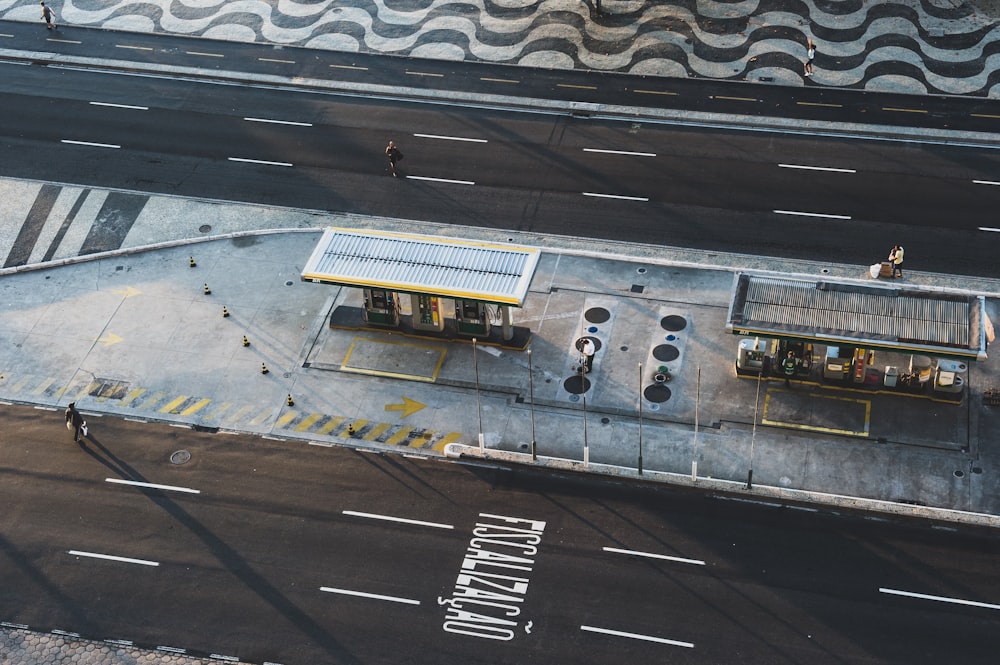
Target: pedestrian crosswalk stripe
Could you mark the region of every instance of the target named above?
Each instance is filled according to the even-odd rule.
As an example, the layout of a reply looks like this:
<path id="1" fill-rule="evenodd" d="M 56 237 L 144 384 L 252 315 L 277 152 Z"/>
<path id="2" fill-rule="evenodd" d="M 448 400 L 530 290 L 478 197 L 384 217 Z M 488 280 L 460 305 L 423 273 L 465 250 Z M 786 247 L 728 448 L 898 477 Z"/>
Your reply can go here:
<path id="1" fill-rule="evenodd" d="M 294 431 L 303 432 L 308 430 L 319 420 L 323 417 L 322 414 L 316 413 L 312 413 L 301 421 L 299 424 L 294 427 Z"/>
<path id="2" fill-rule="evenodd" d="M 211 399 L 203 398 L 180 412 L 180 415 L 185 416 L 192 415 L 197 412 L 203 408 L 211 402 Z"/>

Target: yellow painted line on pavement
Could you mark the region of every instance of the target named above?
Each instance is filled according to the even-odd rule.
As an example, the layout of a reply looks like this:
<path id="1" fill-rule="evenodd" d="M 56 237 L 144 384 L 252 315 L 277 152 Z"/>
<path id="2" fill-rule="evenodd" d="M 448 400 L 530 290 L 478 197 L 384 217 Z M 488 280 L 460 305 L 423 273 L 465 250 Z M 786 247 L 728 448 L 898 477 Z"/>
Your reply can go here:
<path id="1" fill-rule="evenodd" d="M 405 73 L 408 75 L 434 77 L 442 78 L 445 75 L 437 73 L 431 73 L 412 71 L 407 70 Z"/>
<path id="2" fill-rule="evenodd" d="M 813 102 L 798 101 L 796 104 L 806 106 L 827 107 L 834 108 L 841 108 L 844 106 L 841 104 Z"/>
<path id="3" fill-rule="evenodd" d="M 640 89 L 636 89 L 632 91 L 637 94 L 644 94 L 663 95 L 676 96 L 680 93 L 669 91 L 659 91 Z"/>
<path id="4" fill-rule="evenodd" d="M 335 417 L 331 417 L 328 422 L 327 422 L 318 429 L 316 433 L 322 435 L 326 435 L 328 434 L 342 423 L 344 422 L 346 418 L 342 416 L 337 416 Z"/>
<path id="5" fill-rule="evenodd" d="M 712 99 L 732 101 L 739 101 L 756 102 L 759 101 L 755 98 L 751 98 L 730 96 L 723 96 L 713 96 Z"/>
<path id="6" fill-rule="evenodd" d="M 452 432 L 445 436 L 432 447 L 433 450 L 438 451 L 442 451 L 447 444 L 458 441 L 461 437 L 461 433 L 456 432 Z"/>
<path id="7" fill-rule="evenodd" d="M 205 414 L 211 418 L 218 418 L 233 406 L 232 403 L 225 402 L 216 406 L 214 410 L 209 414 Z"/>
<path id="8" fill-rule="evenodd" d="M 377 440 L 377 438 L 392 426 L 390 423 L 380 423 L 371 429 L 363 438 L 363 440 L 371 442 Z"/>
<path id="9" fill-rule="evenodd" d="M 557 83 L 555 87 L 574 89 L 595 90 L 599 89 L 595 86 L 570 84 Z"/>
<path id="10" fill-rule="evenodd" d="M 920 113 L 925 114 L 929 112 L 927 110 L 919 109 L 913 109 L 893 107 L 883 107 L 882 110 L 885 111 L 897 112 L 914 113 Z"/>
<path id="11" fill-rule="evenodd" d="M 180 415 L 187 416 L 191 415 L 197 412 L 203 408 L 211 402 L 211 400 L 207 398 L 203 398 L 187 408 L 181 411 Z"/>
<path id="12" fill-rule="evenodd" d="M 11 391 L 18 392 L 22 389 L 33 379 L 33 375 L 29 374 L 10 387 Z"/>
<path id="13" fill-rule="evenodd" d="M 481 81 L 490 82 L 504 83 L 517 84 L 521 82 L 519 80 L 501 79 L 485 77 L 480 78 Z"/>
<path id="14" fill-rule="evenodd" d="M 56 378 L 52 377 L 45 380 L 40 383 L 35 389 L 31 391 L 31 394 L 37 395 L 42 393 L 46 391 L 52 384 L 56 382 Z"/>
<path id="15" fill-rule="evenodd" d="M 141 404 L 139 406 L 140 409 L 146 409 L 153 408 L 155 405 L 168 394 L 164 391 L 159 391 L 152 394 Z"/>
<path id="16" fill-rule="evenodd" d="M 415 429 L 414 434 L 416 434 L 407 445 L 412 448 L 423 448 L 428 442 L 432 440 L 435 434 L 433 431 L 428 430 L 424 430 L 417 434 Z"/>
<path id="17" fill-rule="evenodd" d="M 280 417 L 276 422 L 276 427 L 284 427 L 299 415 L 298 411 L 290 410 Z"/>
<path id="18" fill-rule="evenodd" d="M 398 445 L 408 437 L 413 430 L 409 427 L 400 427 L 396 432 L 385 441 L 386 444 L 393 445 Z"/>
<path id="19" fill-rule="evenodd" d="M 323 414 L 317 413 L 312 413 L 294 428 L 294 431 L 299 432 L 304 432 L 310 429 L 319 419 L 323 417 Z"/>
<path id="20" fill-rule="evenodd" d="M 764 401 L 761 423 L 764 424 L 808 431 L 864 437 L 869 436 L 870 426 L 871 400 L 856 399 L 841 397 L 835 397 L 815 395 L 821 399 L 837 400 L 865 405 L 864 429 L 860 431 L 803 424 L 784 421 L 769 420 L 767 414 L 771 396 L 770 389 Z"/>
<path id="21" fill-rule="evenodd" d="M 119 406 L 127 406 L 147 391 L 143 388 L 134 388 L 119 402 Z"/>
<path id="22" fill-rule="evenodd" d="M 253 406 L 246 405 L 241 407 L 224 419 L 224 422 L 228 422 L 232 423 L 237 422 L 240 420 L 255 408 Z"/>
<path id="23" fill-rule="evenodd" d="M 169 413 L 174 411 L 178 407 L 190 398 L 185 395 L 183 395 L 176 398 L 158 410 L 161 413 Z"/>
<path id="24" fill-rule="evenodd" d="M 972 113 L 971 116 L 974 117 L 994 119 L 1000 119 L 1000 115 L 992 114 L 986 114 Z"/>
<path id="25" fill-rule="evenodd" d="M 249 421 L 249 426 L 258 426 L 263 424 L 273 413 L 269 410 L 262 411 L 255 417 Z"/>

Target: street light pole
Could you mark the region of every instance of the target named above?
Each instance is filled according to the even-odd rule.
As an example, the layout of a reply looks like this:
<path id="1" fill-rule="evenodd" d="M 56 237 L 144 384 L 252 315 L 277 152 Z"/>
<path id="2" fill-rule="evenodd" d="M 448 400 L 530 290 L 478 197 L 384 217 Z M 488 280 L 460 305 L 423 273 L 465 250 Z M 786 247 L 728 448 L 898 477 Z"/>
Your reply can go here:
<path id="1" fill-rule="evenodd" d="M 643 472 L 642 440 L 643 430 L 643 401 L 642 386 L 643 366 L 641 362 L 638 365 L 638 389 L 639 387 L 638 400 L 639 428 L 638 445 L 638 462 L 637 469 L 640 476 Z"/>
<path id="2" fill-rule="evenodd" d="M 579 369 L 580 386 L 582 392 L 583 408 L 583 422 L 584 444 L 584 466 L 589 468 L 589 447 L 587 425 L 587 410 L 586 393 L 587 391 L 584 382 L 584 367 L 582 363 Z"/>
<path id="3" fill-rule="evenodd" d="M 528 348 L 527 353 L 529 369 L 529 389 L 531 428 L 531 435 L 530 448 L 532 462 L 537 461 L 536 447 L 535 428 L 534 409 L 533 384 L 532 350 Z"/>
<path id="4" fill-rule="evenodd" d="M 478 367 L 477 338 L 472 338 L 473 349 L 474 367 L 477 402 L 477 409 L 479 430 L 478 441 L 481 454 L 485 453 L 485 446 L 482 422 L 481 404 Z"/>

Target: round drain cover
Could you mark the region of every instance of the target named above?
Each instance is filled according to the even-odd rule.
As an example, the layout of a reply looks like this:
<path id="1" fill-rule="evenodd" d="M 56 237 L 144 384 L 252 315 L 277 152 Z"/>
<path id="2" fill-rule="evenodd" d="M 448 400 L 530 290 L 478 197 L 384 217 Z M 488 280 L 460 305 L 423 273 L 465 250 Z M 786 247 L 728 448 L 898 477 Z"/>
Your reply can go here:
<path id="1" fill-rule="evenodd" d="M 187 462 L 191 459 L 191 455 L 189 451 L 184 450 L 180 450 L 173 453 L 170 457 L 170 461 L 174 464 L 178 465 L 183 464 Z"/>
<path id="2" fill-rule="evenodd" d="M 601 307 L 589 308 L 585 313 L 584 317 L 588 322 L 597 324 L 607 322 L 610 317 L 610 312 L 606 309 Z"/>
<path id="3" fill-rule="evenodd" d="M 662 362 L 666 362 L 674 360 L 679 357 L 679 350 L 676 346 L 669 344 L 661 344 L 653 348 L 653 357 Z"/>
<path id="4" fill-rule="evenodd" d="M 671 331 L 679 331 L 686 328 L 687 322 L 684 317 L 677 315 L 670 315 L 661 319 L 660 325 L 664 330 Z"/>
<path id="5" fill-rule="evenodd" d="M 671 391 L 667 386 L 660 384 L 655 384 L 646 387 L 643 392 L 643 394 L 646 400 L 653 403 L 663 403 L 670 399 L 671 395 Z"/>
<path id="6" fill-rule="evenodd" d="M 212 226 L 207 224 L 204 224 L 199 227 L 199 231 L 202 233 L 207 233 L 211 231 L 212 230 Z"/>
<path id="7" fill-rule="evenodd" d="M 590 386 L 590 381 L 585 376 L 575 375 L 568 378 L 564 381 L 564 389 L 568 392 L 575 395 L 583 394 L 589 390 Z"/>

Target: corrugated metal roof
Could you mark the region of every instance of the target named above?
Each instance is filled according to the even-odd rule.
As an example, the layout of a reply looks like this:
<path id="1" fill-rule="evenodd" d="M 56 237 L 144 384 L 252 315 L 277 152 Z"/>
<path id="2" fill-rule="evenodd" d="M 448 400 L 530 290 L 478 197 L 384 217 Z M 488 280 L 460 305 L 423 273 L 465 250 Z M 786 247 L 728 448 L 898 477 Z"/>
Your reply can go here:
<path id="1" fill-rule="evenodd" d="M 539 248 L 391 232 L 328 228 L 318 243 L 302 272 L 302 280 L 359 287 L 370 287 L 519 306 L 523 304 L 540 255 Z"/>
<path id="2" fill-rule="evenodd" d="M 738 334 L 757 334 L 815 339 L 829 343 L 845 343 L 863 347 L 901 349 L 953 355 L 975 356 L 986 351 L 982 333 L 982 298 L 919 289 L 754 275 L 741 273 L 736 276 L 727 326 Z"/>

